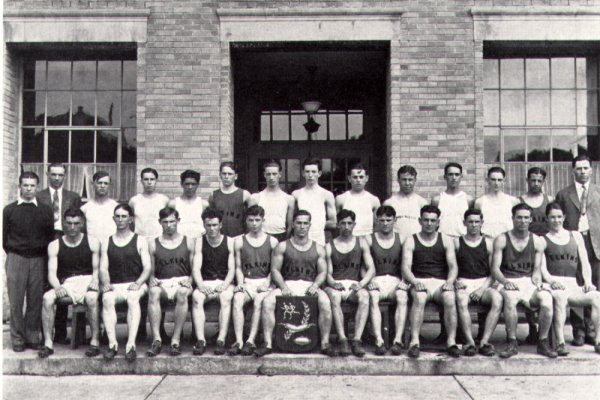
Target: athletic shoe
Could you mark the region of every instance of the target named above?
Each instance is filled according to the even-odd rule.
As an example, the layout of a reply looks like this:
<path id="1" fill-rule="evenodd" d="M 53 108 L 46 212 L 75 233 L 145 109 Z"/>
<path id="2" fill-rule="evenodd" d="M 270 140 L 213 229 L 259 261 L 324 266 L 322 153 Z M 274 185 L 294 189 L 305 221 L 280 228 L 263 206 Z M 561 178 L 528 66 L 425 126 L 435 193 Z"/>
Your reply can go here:
<path id="1" fill-rule="evenodd" d="M 579 347 L 583 346 L 585 342 L 585 338 L 583 334 L 579 334 L 575 335 L 572 342 L 571 343 L 572 346 Z"/>
<path id="2" fill-rule="evenodd" d="M 555 351 L 550 347 L 548 339 L 547 338 L 545 339 L 540 339 L 538 342 L 537 349 L 537 353 L 546 356 L 550 358 L 556 358 L 558 355 L 556 351 Z"/>
<path id="3" fill-rule="evenodd" d="M 351 342 L 351 346 L 352 352 L 355 356 L 360 358 L 364 357 L 366 353 L 364 349 L 360 340 L 354 340 Z"/>
<path id="4" fill-rule="evenodd" d="M 518 354 L 518 344 L 516 339 L 512 339 L 508 340 L 507 345 L 505 351 L 500 352 L 499 355 L 500 358 L 509 358 L 517 354 Z"/>
<path id="5" fill-rule="evenodd" d="M 467 346 L 463 346 L 463 355 L 469 357 L 475 356 L 477 354 L 477 350 L 475 346 L 473 345 L 465 345 Z"/>
<path id="6" fill-rule="evenodd" d="M 250 342 L 246 342 L 243 346 L 241 350 L 241 355 L 244 356 L 249 356 L 253 354 L 256 348 L 255 344 Z"/>
<path id="7" fill-rule="evenodd" d="M 137 357 L 137 354 L 134 346 L 128 351 L 127 351 L 125 355 L 125 359 L 130 363 L 135 361 Z"/>
<path id="8" fill-rule="evenodd" d="M 348 340 L 347 339 L 345 340 L 341 340 L 340 343 L 339 355 L 343 357 L 350 356 L 348 355 L 352 354 Z"/>
<path id="9" fill-rule="evenodd" d="M 600 343 L 596 343 L 598 344 L 595 344 L 594 349 L 596 353 L 600 353 Z"/>
<path id="10" fill-rule="evenodd" d="M 558 356 L 559 356 L 563 357 L 568 355 L 569 354 L 569 350 L 568 352 L 565 347 L 565 343 L 560 343 L 556 348 L 555 350 Z"/>
<path id="11" fill-rule="evenodd" d="M 461 352 L 459 348 L 455 343 L 454 345 L 449 346 L 446 350 L 447 354 L 454 358 L 456 358 L 460 357 Z"/>
<path id="12" fill-rule="evenodd" d="M 486 344 L 481 345 L 479 349 L 479 354 L 489 357 L 491 357 L 495 355 L 496 354 L 494 346 L 488 343 L 484 343 Z"/>
<path id="13" fill-rule="evenodd" d="M 182 353 L 180 348 L 180 344 L 176 343 L 172 343 L 170 349 L 170 355 L 173 356 L 178 356 Z"/>
<path id="14" fill-rule="evenodd" d="M 254 355 L 257 357 L 262 357 L 266 355 L 271 354 L 273 351 L 271 347 L 264 347 L 260 348 L 256 348 L 254 351 Z"/>
<path id="15" fill-rule="evenodd" d="M 106 361 L 110 361 L 114 359 L 117 354 L 117 346 L 110 348 L 104 353 L 103 357 Z"/>
<path id="16" fill-rule="evenodd" d="M 338 352 L 328 343 L 324 344 L 323 344 L 321 348 L 321 353 L 325 355 L 330 357 L 334 357 L 338 356 Z"/>
<path id="17" fill-rule="evenodd" d="M 39 349 L 38 356 L 40 358 L 46 358 L 53 354 L 54 352 L 54 350 L 53 349 L 46 346 L 44 346 L 40 351 Z"/>
<path id="18" fill-rule="evenodd" d="M 219 340 L 217 340 L 216 345 L 214 352 L 215 355 L 224 355 L 226 351 L 225 345 L 223 341 Z"/>
<path id="19" fill-rule="evenodd" d="M 418 358 L 420 354 L 420 348 L 418 344 L 415 344 L 410 346 L 407 352 L 408 357 L 413 358 Z"/>
<path id="20" fill-rule="evenodd" d="M 394 342 L 391 347 L 390 350 L 393 355 L 397 356 L 401 355 L 404 346 L 400 343 Z"/>
<path id="21" fill-rule="evenodd" d="M 86 351 L 85 354 L 87 357 L 95 357 L 99 355 L 100 354 L 100 350 L 99 346 L 91 345 L 90 345 Z"/>
<path id="22" fill-rule="evenodd" d="M 384 343 L 380 344 L 382 345 L 376 345 L 375 347 L 374 354 L 380 356 L 382 356 L 386 354 L 387 350 Z"/>
<path id="23" fill-rule="evenodd" d="M 146 356 L 149 357 L 154 357 L 160 353 L 162 349 L 162 342 L 158 340 L 154 340 L 151 345 L 150 349 L 146 352 Z"/>
<path id="24" fill-rule="evenodd" d="M 204 353 L 206 349 L 205 341 L 203 340 L 198 340 L 194 346 L 193 347 L 193 355 L 199 355 L 197 356 L 204 354 Z"/>
<path id="25" fill-rule="evenodd" d="M 240 344 L 236 342 L 236 343 L 233 344 L 227 352 L 228 355 L 233 356 L 239 355 L 241 351 L 241 347 Z"/>

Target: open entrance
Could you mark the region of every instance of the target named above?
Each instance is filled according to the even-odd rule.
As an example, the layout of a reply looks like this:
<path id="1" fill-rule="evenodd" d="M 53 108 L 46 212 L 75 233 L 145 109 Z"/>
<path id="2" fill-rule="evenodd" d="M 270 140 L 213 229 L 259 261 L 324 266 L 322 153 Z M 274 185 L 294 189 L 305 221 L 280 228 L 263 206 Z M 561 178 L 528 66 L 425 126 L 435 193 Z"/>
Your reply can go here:
<path id="1" fill-rule="evenodd" d="M 251 191 L 263 190 L 265 184 L 261 166 L 270 159 L 279 159 L 283 167 L 281 186 L 288 193 L 302 185 L 300 169 L 303 159 L 314 157 L 323 160 L 323 173 L 319 183 L 336 195 L 350 188 L 346 178 L 350 167 L 359 161 L 369 168 L 370 179 L 366 189 L 383 199 L 386 194 L 386 80 L 389 61 L 389 42 L 319 42 L 315 43 L 232 43 L 231 48 L 234 83 L 234 154 L 240 170 L 238 183 Z M 307 101 L 317 101 L 322 104 L 312 118 L 319 126 L 315 132 L 309 133 L 304 125 L 311 119 L 301 104 Z"/>

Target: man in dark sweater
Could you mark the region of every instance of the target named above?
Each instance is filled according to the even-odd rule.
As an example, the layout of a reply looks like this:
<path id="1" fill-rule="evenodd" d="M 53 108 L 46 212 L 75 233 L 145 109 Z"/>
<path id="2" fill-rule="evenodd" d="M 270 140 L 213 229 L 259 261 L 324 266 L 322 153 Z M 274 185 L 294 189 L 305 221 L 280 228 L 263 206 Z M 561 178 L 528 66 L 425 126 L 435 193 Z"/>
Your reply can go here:
<path id="1" fill-rule="evenodd" d="M 7 255 L 6 268 L 8 293 L 10 305 L 10 325 L 12 346 L 15 352 L 22 352 L 27 347 L 38 349 L 40 341 L 42 301 L 46 276 L 46 254 L 48 243 L 53 239 L 54 231 L 54 223 L 53 210 L 48 206 L 36 201 L 36 191 L 40 179 L 34 172 L 23 172 L 19 178 L 19 188 L 20 194 L 18 200 L 6 206 L 3 211 L 3 248 Z M 27 294 L 27 306 L 25 316 L 23 314 L 23 304 Z"/>

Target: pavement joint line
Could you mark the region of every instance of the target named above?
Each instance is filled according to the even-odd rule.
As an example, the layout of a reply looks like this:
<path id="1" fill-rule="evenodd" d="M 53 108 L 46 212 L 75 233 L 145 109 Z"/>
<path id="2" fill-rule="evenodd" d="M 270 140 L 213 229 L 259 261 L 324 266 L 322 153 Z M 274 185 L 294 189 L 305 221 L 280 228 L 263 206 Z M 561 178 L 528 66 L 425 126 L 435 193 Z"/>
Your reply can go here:
<path id="1" fill-rule="evenodd" d="M 471 400 L 475 400 L 475 399 L 469 392 L 462 383 L 457 377 L 456 375 L 452 375 L 453 378 L 457 383 L 469 397 Z"/>
<path id="2" fill-rule="evenodd" d="M 145 400 L 149 399 L 157 388 L 158 388 L 166 378 L 168 375 L 169 374 L 164 374 L 161 379 L 154 387 L 151 391 L 144 399 Z"/>

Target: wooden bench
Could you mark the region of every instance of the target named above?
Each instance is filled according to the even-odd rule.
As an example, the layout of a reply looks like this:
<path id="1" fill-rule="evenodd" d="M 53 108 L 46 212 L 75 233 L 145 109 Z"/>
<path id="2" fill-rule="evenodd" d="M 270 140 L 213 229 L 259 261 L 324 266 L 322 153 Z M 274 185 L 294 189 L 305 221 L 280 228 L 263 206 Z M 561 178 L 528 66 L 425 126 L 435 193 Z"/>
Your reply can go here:
<path id="1" fill-rule="evenodd" d="M 379 307 L 382 315 L 381 324 L 381 331 L 385 346 L 389 347 L 390 343 L 390 339 L 392 335 L 394 327 L 394 320 L 395 302 L 387 301 L 379 301 Z M 350 321 L 354 321 L 358 304 L 346 301 L 341 303 L 344 316 L 344 322 L 346 335 L 349 335 L 350 331 L 349 327 Z"/>

